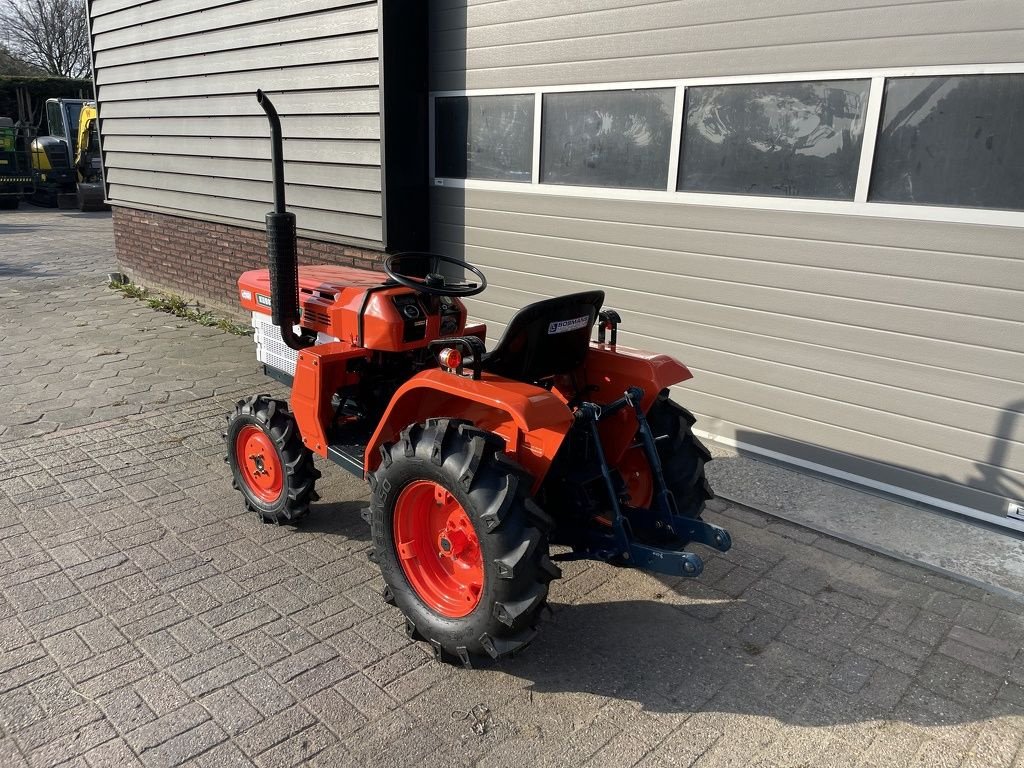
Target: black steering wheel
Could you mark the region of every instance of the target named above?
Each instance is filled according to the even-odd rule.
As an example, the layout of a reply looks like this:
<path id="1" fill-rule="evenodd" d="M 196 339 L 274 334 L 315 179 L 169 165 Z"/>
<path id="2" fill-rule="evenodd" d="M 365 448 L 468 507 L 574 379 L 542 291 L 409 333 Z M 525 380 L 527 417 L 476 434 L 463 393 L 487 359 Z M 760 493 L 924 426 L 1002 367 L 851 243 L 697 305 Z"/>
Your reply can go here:
<path id="1" fill-rule="evenodd" d="M 424 294 L 436 296 L 466 297 L 476 295 L 485 290 L 487 286 L 487 279 L 480 269 L 460 259 L 430 252 L 409 251 L 388 255 L 383 264 L 383 268 L 388 277 L 394 282 Z M 439 272 L 441 263 L 447 263 L 467 270 L 480 279 L 479 283 L 447 278 Z M 415 270 L 426 277 L 410 275 L 402 268 L 403 261 L 407 266 L 411 263 L 417 265 Z"/>

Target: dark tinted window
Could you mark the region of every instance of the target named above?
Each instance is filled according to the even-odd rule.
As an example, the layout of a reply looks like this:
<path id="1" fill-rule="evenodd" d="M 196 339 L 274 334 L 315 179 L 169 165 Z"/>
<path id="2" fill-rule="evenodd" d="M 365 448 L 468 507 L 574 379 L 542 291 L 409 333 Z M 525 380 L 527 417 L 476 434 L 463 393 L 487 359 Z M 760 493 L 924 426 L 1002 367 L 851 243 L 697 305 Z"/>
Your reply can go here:
<path id="1" fill-rule="evenodd" d="M 512 95 L 443 97 L 435 100 L 435 177 L 485 179 L 529 182 L 531 178 L 534 112 L 534 95 Z"/>
<path id="2" fill-rule="evenodd" d="M 882 125 L 877 142 L 870 199 L 880 201 L 1024 210 L 1024 75 L 1020 74 L 943 77 L 922 77 L 889 80 L 886 86 Z"/>
<path id="3" fill-rule="evenodd" d="M 67 138 L 63 117 L 59 103 L 55 100 L 46 102 L 46 111 L 49 135 L 56 137 Z"/>
<path id="4" fill-rule="evenodd" d="M 541 157 L 541 182 L 553 184 L 650 189 L 665 189 L 667 184 L 672 124 L 673 88 L 545 94 L 543 100 Z"/>
<path id="5" fill-rule="evenodd" d="M 68 126 L 70 133 L 69 140 L 72 156 L 77 152 L 79 120 L 83 105 L 79 103 L 67 105 L 67 112 Z"/>
<path id="6" fill-rule="evenodd" d="M 707 86 L 687 88 L 678 189 L 688 191 L 853 200 L 863 138 L 865 111 L 870 81 L 860 80 Z"/>

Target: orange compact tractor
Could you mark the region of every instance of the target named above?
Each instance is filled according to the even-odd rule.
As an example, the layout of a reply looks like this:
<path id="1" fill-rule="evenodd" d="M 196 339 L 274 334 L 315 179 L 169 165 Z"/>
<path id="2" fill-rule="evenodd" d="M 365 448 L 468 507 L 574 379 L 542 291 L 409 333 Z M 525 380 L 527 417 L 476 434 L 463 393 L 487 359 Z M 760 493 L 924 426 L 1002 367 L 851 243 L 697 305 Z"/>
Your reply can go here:
<path id="1" fill-rule="evenodd" d="M 404 613 L 409 635 L 427 641 L 439 656 L 470 664 L 473 657 L 498 658 L 515 652 L 531 641 L 552 580 L 561 574 L 549 555 L 549 544 L 561 545 L 562 557 L 590 558 L 675 576 L 698 576 L 704 564 L 684 547 L 694 541 L 725 552 L 731 545 L 727 531 L 699 519 L 711 492 L 703 471 L 710 454 L 692 433 L 693 416 L 670 399 L 668 387 L 692 377 L 676 359 L 617 346 L 617 313 L 602 309 L 603 291 L 588 290 L 527 305 L 512 318 L 500 340 L 487 351 L 484 325 L 469 325 L 461 298 L 481 293 L 488 283 L 480 269 L 452 257 L 425 253 L 397 253 L 384 260 L 384 273 L 333 266 L 296 267 L 294 215 L 285 211 L 281 125 L 270 101 L 261 92 L 258 97 L 271 122 L 276 210 L 267 214 L 269 270 L 248 271 L 238 280 L 242 305 L 252 312 L 258 356 L 268 374 L 292 387 L 289 402 L 258 394 L 238 402 L 226 432 L 227 460 L 247 506 L 269 522 L 296 522 L 316 499 L 314 455 L 329 459 L 369 480 L 371 500 L 363 515 L 372 529 L 373 555 L 386 584 L 385 598 Z"/>

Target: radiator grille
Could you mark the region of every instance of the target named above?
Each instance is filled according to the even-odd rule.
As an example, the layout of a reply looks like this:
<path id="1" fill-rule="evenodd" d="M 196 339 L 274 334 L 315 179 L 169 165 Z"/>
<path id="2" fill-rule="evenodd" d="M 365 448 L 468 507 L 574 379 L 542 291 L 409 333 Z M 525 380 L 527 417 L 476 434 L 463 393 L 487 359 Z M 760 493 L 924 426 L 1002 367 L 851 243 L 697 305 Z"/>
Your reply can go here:
<path id="1" fill-rule="evenodd" d="M 298 353 L 285 345 L 281 338 L 280 328 L 272 323 L 270 316 L 259 312 L 254 312 L 252 318 L 252 325 L 254 329 L 254 338 L 257 348 L 257 359 L 263 363 L 293 376 L 295 371 Z"/>
<path id="2" fill-rule="evenodd" d="M 252 312 L 252 326 L 254 330 L 254 338 L 257 348 L 257 358 L 260 362 L 286 373 L 290 376 L 294 376 L 298 355 L 297 351 L 290 349 L 281 339 L 280 328 L 272 323 L 270 315 L 258 312 Z M 316 343 L 320 344 L 338 341 L 336 338 L 318 331 Z M 296 334 L 300 330 L 299 326 L 295 326 Z"/>

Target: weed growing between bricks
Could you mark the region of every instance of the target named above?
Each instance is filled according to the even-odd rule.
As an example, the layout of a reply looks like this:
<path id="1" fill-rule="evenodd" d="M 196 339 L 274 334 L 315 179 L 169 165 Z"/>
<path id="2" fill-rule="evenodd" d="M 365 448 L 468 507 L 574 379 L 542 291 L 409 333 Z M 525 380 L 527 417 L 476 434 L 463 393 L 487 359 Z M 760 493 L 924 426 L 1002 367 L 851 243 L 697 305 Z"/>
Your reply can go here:
<path id="1" fill-rule="evenodd" d="M 145 301 L 150 308 L 208 327 L 215 327 L 227 333 L 243 336 L 250 335 L 254 332 L 251 327 L 236 323 L 230 319 L 202 309 L 198 302 L 193 305 L 180 295 L 152 292 L 146 288 L 132 283 L 113 280 L 107 286 L 129 298 Z"/>

